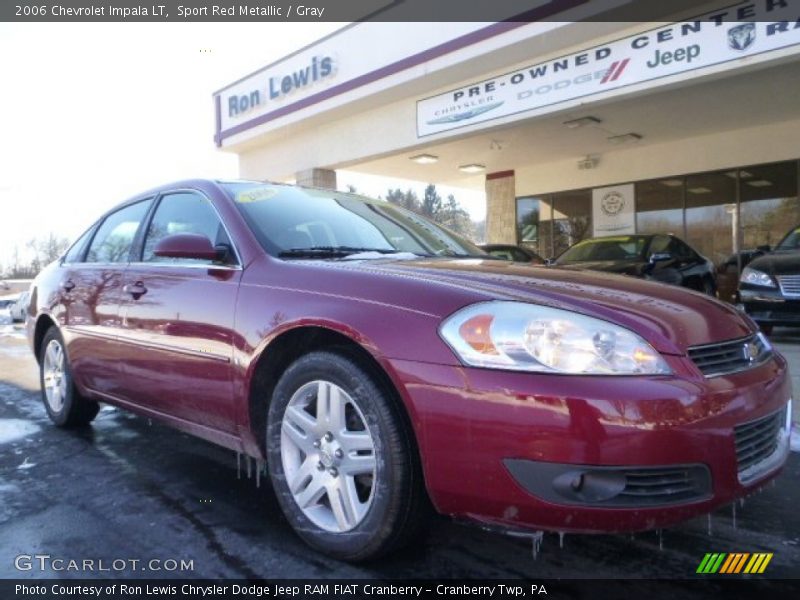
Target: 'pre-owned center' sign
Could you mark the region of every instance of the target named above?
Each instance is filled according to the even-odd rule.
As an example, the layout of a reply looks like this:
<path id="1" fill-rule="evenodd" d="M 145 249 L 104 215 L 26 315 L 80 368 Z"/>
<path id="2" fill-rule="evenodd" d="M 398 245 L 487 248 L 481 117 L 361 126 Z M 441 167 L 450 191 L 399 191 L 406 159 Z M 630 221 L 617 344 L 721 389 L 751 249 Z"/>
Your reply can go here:
<path id="1" fill-rule="evenodd" d="M 529 116 L 557 110 L 562 104 L 635 84 L 653 81 L 669 76 L 696 71 L 800 44 L 800 3 L 795 0 L 759 0 L 753 3 L 739 4 L 688 20 L 652 29 L 600 46 L 538 64 L 419 101 L 417 105 L 417 136 L 422 137 L 511 115 Z"/>

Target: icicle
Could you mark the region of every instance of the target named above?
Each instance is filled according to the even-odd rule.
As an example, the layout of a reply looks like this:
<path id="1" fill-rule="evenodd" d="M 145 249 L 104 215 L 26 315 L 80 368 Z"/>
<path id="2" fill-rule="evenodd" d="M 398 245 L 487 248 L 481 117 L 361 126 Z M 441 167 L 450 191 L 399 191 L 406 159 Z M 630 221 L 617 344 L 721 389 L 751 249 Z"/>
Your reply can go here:
<path id="1" fill-rule="evenodd" d="M 251 458 L 248 454 L 246 457 L 247 475 L 248 481 L 251 477 Z"/>
<path id="2" fill-rule="evenodd" d="M 662 529 L 658 529 L 659 545 L 659 550 L 663 552 L 663 531 Z"/>
<path id="3" fill-rule="evenodd" d="M 736 505 L 734 502 L 732 505 L 732 510 L 733 528 L 737 530 L 736 510 Z"/>
<path id="4" fill-rule="evenodd" d="M 260 482 L 261 472 L 262 468 L 260 459 L 256 459 L 256 482 L 257 488 L 260 488 Z"/>
<path id="5" fill-rule="evenodd" d="M 712 516 L 710 512 L 707 516 L 707 528 L 708 536 L 712 536 Z"/>
<path id="6" fill-rule="evenodd" d="M 564 539 L 565 535 L 564 532 L 560 532 L 558 533 L 559 537 L 559 545 L 560 549 L 563 549 L 564 545 Z"/>
<path id="7" fill-rule="evenodd" d="M 241 479 L 241 453 L 237 451 L 236 456 L 237 454 L 237 479 Z"/>
<path id="8" fill-rule="evenodd" d="M 532 556 L 534 560 L 537 560 L 538 556 L 543 540 L 544 534 L 541 530 L 531 535 L 532 545 Z"/>

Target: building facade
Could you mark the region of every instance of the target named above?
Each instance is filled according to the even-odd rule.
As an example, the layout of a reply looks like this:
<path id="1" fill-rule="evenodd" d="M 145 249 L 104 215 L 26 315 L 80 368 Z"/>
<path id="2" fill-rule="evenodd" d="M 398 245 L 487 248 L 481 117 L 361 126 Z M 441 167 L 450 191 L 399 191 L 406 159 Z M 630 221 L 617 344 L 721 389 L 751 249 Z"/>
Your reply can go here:
<path id="1" fill-rule="evenodd" d="M 584 237 L 659 232 L 676 233 L 717 264 L 738 250 L 778 242 L 789 228 L 800 224 L 800 102 L 800 2 L 793 0 L 756 0 L 729 6 L 719 3 L 687 8 L 656 22 L 570 21 L 566 12 L 563 21 L 480 23 L 355 23 L 215 93 L 215 141 L 222 149 L 239 154 L 241 176 L 335 187 L 337 168 L 486 191 L 488 242 L 523 243 L 549 258 Z"/>

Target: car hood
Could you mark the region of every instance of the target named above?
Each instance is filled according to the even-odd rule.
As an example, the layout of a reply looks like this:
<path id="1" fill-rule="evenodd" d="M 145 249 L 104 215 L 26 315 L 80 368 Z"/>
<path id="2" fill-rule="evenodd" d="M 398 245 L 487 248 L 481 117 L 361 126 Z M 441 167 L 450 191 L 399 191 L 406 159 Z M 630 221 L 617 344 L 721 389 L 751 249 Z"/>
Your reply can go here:
<path id="1" fill-rule="evenodd" d="M 800 274 L 800 251 L 775 251 L 775 252 L 756 258 L 749 262 L 747 266 L 750 268 L 763 271 L 774 276 L 788 274 Z"/>
<path id="2" fill-rule="evenodd" d="M 560 264 L 556 263 L 552 267 L 571 270 L 590 270 L 638 276 L 642 276 L 642 270 L 648 263 L 640 261 L 587 261 L 581 262 Z"/>
<path id="3" fill-rule="evenodd" d="M 500 261 L 473 259 L 422 259 L 401 261 L 325 261 L 325 268 L 342 271 L 337 283 L 351 296 L 426 312 L 444 317 L 471 303 L 494 300 L 509 300 L 540 304 L 577 312 L 610 321 L 637 332 L 662 353 L 684 354 L 688 347 L 745 337 L 756 330 L 754 323 L 730 306 L 704 295 L 681 288 L 608 273 L 543 268 Z M 359 281 L 349 280 L 346 274 L 360 274 Z M 366 286 L 363 276 L 369 274 L 370 285 Z"/>

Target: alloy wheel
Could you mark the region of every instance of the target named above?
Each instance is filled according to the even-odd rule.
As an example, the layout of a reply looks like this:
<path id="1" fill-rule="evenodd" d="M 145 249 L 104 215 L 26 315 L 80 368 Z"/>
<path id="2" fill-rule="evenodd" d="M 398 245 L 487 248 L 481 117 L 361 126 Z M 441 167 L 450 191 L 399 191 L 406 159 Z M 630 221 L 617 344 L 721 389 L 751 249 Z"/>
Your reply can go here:
<path id="1" fill-rule="evenodd" d="M 363 413 L 352 397 L 340 387 L 330 381 L 318 380 L 304 384 L 291 397 L 284 413 L 281 426 L 281 458 L 287 484 L 294 500 L 307 518 L 319 527 L 329 532 L 340 533 L 352 530 L 365 518 L 374 497 L 377 464 L 375 444 Z"/>
<path id="2" fill-rule="evenodd" d="M 48 343 L 45 353 L 43 367 L 43 380 L 46 398 L 49 406 L 53 413 L 59 413 L 63 408 L 67 392 L 67 377 L 65 371 L 65 358 L 63 348 L 61 344 L 58 340 L 53 339 Z"/>

